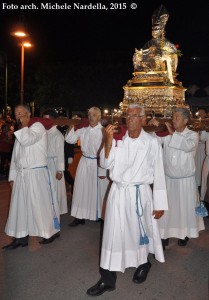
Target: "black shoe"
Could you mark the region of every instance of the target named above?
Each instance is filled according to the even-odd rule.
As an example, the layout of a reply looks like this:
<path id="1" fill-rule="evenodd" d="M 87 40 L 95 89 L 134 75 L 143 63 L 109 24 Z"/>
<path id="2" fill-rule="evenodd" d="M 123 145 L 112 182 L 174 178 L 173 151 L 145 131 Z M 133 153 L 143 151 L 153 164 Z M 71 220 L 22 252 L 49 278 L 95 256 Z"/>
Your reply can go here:
<path id="1" fill-rule="evenodd" d="M 57 233 L 53 235 L 49 238 L 48 239 L 44 238 L 40 241 L 38 242 L 41 244 L 47 244 L 52 243 L 55 239 L 60 237 L 60 233 L 58 231 Z"/>
<path id="2" fill-rule="evenodd" d="M 165 250 L 165 247 L 169 245 L 169 239 L 168 238 L 166 239 L 161 239 L 162 243 L 163 250 Z"/>
<path id="3" fill-rule="evenodd" d="M 97 283 L 97 284 L 88 289 L 86 293 L 88 294 L 86 295 L 93 296 L 97 296 L 101 295 L 107 291 L 111 291 L 115 290 L 115 285 L 114 287 L 107 285 L 100 279 Z"/>
<path id="4" fill-rule="evenodd" d="M 73 227 L 75 227 L 81 224 L 82 225 L 86 224 L 85 223 L 85 219 L 80 219 L 76 218 L 69 224 L 68 225 L 68 226 Z"/>
<path id="5" fill-rule="evenodd" d="M 148 260 L 148 262 L 139 266 L 135 272 L 133 278 L 133 282 L 138 284 L 143 283 L 146 279 L 149 271 L 151 267 L 151 264 Z"/>
<path id="6" fill-rule="evenodd" d="M 21 238 L 14 238 L 12 242 L 9 244 L 2 247 L 2 249 L 9 250 L 15 249 L 21 246 L 24 247 L 28 246 L 28 235 L 27 237 Z"/>
<path id="7" fill-rule="evenodd" d="M 186 246 L 189 240 L 189 238 L 187 237 L 184 239 L 179 239 L 178 241 L 178 245 L 182 247 L 182 246 Z"/>
<path id="8" fill-rule="evenodd" d="M 94 221 L 98 223 L 100 222 L 102 222 L 104 221 L 100 218 L 99 218 L 96 220 Z"/>

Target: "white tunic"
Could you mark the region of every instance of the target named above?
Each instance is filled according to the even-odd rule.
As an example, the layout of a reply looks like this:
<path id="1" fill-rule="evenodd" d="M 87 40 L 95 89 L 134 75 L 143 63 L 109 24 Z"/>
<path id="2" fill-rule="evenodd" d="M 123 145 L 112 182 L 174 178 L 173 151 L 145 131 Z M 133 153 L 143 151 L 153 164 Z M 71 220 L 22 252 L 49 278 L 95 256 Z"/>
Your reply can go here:
<path id="1" fill-rule="evenodd" d="M 104 219 L 105 213 L 106 203 L 110 188 L 112 183 L 110 179 L 109 180 L 108 169 L 104 175 L 104 169 L 102 168 L 98 168 L 98 176 L 106 176 L 106 177 L 102 179 L 98 178 L 98 194 L 99 192 L 98 199 L 99 199 L 98 208 L 101 212 L 101 218 Z"/>
<path id="2" fill-rule="evenodd" d="M 7 235 L 18 238 L 24 237 L 28 235 L 33 236 L 39 236 L 45 238 L 49 238 L 59 230 L 55 229 L 53 220 L 54 214 L 52 203 L 54 200 L 55 208 L 55 214 L 59 219 L 59 212 L 56 203 L 55 194 L 51 177 L 50 172 L 47 167 L 47 140 L 46 131 L 42 124 L 36 121 L 30 128 L 26 127 L 19 130 L 14 133 L 16 137 L 12 157 L 9 176 L 9 181 L 14 181 L 11 198 L 9 213 L 5 230 Z"/>
<path id="3" fill-rule="evenodd" d="M 167 210 L 167 196 L 162 155 L 162 148 L 157 138 L 149 134 L 142 130 L 140 136 L 136 139 L 129 138 L 127 133 L 122 141 L 114 141 L 108 159 L 104 159 L 104 148 L 101 153 L 101 162 L 104 167 L 110 169 L 110 177 L 113 182 L 108 196 L 105 217 L 102 247 L 100 266 L 111 271 L 119 271 L 123 272 L 127 267 L 137 267 L 142 264 L 147 262 L 148 253 L 154 253 L 157 260 L 164 263 L 164 256 L 158 226 L 158 221 L 152 216 L 153 210 Z M 149 244 L 139 245 L 140 231 L 144 236 L 144 232 L 139 223 L 141 221 L 146 234 L 149 239 Z M 136 192 L 136 185 L 139 185 L 139 192 L 137 196 Z M 153 184 L 153 191 L 149 185 Z M 137 216 L 142 214 L 141 219 Z"/>
<path id="4" fill-rule="evenodd" d="M 99 196 L 104 194 L 100 192 L 101 185 L 105 184 L 106 186 L 106 181 L 100 180 L 98 176 L 103 174 L 105 176 L 107 170 L 99 168 L 97 163 L 98 151 L 100 147 L 102 140 L 103 136 L 102 131 L 103 126 L 99 123 L 96 127 L 86 127 L 76 130 L 76 131 L 72 128 L 65 139 L 67 142 L 72 144 L 75 143 L 80 139 L 82 155 L 78 165 L 75 178 L 73 195 L 72 202 L 71 215 L 77 218 L 84 219 L 96 220 L 101 217 L 102 201 Z"/>
<path id="5" fill-rule="evenodd" d="M 205 147 L 206 155 L 205 159 L 203 163 L 202 173 L 201 190 L 201 200 L 204 200 L 207 188 L 207 179 L 209 171 L 209 132 L 203 131 L 202 130 L 200 137 L 201 141 L 204 141 L 206 144 L 206 149 Z"/>
<path id="6" fill-rule="evenodd" d="M 64 176 L 59 180 L 56 179 L 56 175 L 57 171 L 64 171 L 65 166 L 64 165 L 64 137 L 61 133 L 56 127 L 57 126 L 53 126 L 53 127 L 48 130 L 47 129 L 48 147 L 48 152 L 47 156 L 48 160 L 48 165 L 51 172 L 57 196 L 58 206 L 59 206 L 60 214 L 64 214 L 68 212 L 67 201 L 66 189 Z"/>
<path id="7" fill-rule="evenodd" d="M 204 225 L 202 217 L 196 216 L 195 211 L 196 204 L 198 203 L 199 198 L 195 177 L 195 155 L 198 144 L 199 137 L 197 132 L 192 131 L 185 127 L 185 130 L 180 133 L 176 132 L 161 139 L 163 141 L 164 157 L 164 165 L 166 178 L 166 182 L 168 194 L 168 201 L 169 209 L 159 221 L 160 226 L 161 236 L 164 239 L 172 237 L 183 239 L 186 237 L 195 238 L 199 236 L 199 231 L 204 229 Z"/>
<path id="8" fill-rule="evenodd" d="M 201 186 L 201 180 L 202 174 L 203 162 L 205 158 L 206 155 L 205 150 L 205 141 L 204 141 L 200 139 L 198 145 L 195 157 L 195 162 L 196 168 L 195 175 L 197 186 Z M 200 134 L 199 132 L 200 136 L 201 136 L 201 131 Z"/>

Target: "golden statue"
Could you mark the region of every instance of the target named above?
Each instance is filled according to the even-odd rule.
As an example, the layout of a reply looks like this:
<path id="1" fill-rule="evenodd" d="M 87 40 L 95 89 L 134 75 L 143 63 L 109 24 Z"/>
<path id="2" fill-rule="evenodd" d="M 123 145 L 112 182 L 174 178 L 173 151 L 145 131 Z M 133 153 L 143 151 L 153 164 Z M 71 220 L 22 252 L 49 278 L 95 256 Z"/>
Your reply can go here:
<path id="1" fill-rule="evenodd" d="M 174 83 L 173 72 L 176 72 L 177 67 L 178 63 L 177 49 L 174 44 L 169 41 L 169 40 L 165 38 L 165 26 L 169 17 L 169 15 L 165 7 L 162 5 L 153 13 L 152 20 L 152 39 L 145 44 L 140 50 L 135 49 L 135 52 L 133 57 L 134 71 L 139 72 L 163 71 L 167 71 L 168 78 L 171 83 Z"/>
<path id="2" fill-rule="evenodd" d="M 133 56 L 133 68 L 134 66 L 133 78 L 129 79 L 126 85 L 123 87 L 124 91 L 123 103 L 119 106 L 123 114 L 130 103 L 137 103 L 143 105 L 147 114 L 151 114 L 160 115 L 164 117 L 171 117 L 172 115 L 173 108 L 178 107 L 188 107 L 185 102 L 185 89 L 180 81 L 178 81 L 176 72 L 178 63 L 178 51 L 174 44 L 165 38 L 165 26 L 168 20 L 169 16 L 168 12 L 162 4 L 152 15 L 152 38 L 140 49 L 135 49 L 135 52 Z"/>

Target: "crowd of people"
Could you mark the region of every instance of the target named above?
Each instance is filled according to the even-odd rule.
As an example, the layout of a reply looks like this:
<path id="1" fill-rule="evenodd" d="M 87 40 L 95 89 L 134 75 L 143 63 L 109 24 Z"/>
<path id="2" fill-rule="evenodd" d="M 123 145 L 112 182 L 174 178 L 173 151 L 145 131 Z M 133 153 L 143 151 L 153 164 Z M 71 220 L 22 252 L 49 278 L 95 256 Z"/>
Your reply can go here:
<path id="1" fill-rule="evenodd" d="M 172 122 L 166 122 L 166 134 L 160 135 L 154 132 L 146 132 L 143 128 L 147 121 L 144 108 L 137 104 L 129 105 L 126 112 L 126 126 L 123 125 L 122 135 L 118 135 L 118 125 L 110 124 L 104 127 L 101 122 L 101 110 L 93 105 L 88 111 L 88 123 L 85 127 L 77 128 L 72 125 L 63 132 L 54 124 L 58 114 L 52 109 L 45 111 L 41 118 L 31 118 L 30 108 L 23 104 L 15 106 L 16 130 L 6 135 L 1 132 L 0 139 L 0 146 L 5 138 L 9 145 L 9 151 L 11 159 L 8 155 L 9 169 L 8 180 L 12 189 L 9 213 L 4 233 L 13 238 L 11 242 L 3 247 L 4 251 L 28 246 L 30 236 L 40 237 L 39 244 L 44 245 L 54 242 L 60 235 L 60 215 L 69 213 L 66 192 L 66 183 L 71 185 L 72 199 L 70 214 L 75 218 L 68 226 L 73 227 L 85 224 L 85 220 L 100 221 L 103 226 L 99 272 L 101 277 L 98 282 L 86 291 L 89 296 L 98 296 L 108 291 L 114 290 L 116 286 L 117 272 L 123 272 L 130 267 L 135 267 L 137 271 L 133 275 L 133 283 L 140 284 L 145 281 L 152 265 L 149 259 L 149 254 L 153 254 L 155 259 L 161 263 L 165 261 L 164 252 L 169 243 L 169 238 L 176 238 L 179 247 L 185 247 L 191 238 L 198 238 L 200 230 L 204 230 L 204 216 L 196 213 L 196 209 L 200 200 L 204 202 L 207 209 L 209 201 L 209 162 L 208 158 L 209 140 L 209 132 L 203 130 L 196 132 L 189 129 L 187 125 L 190 118 L 190 111 L 186 108 L 176 108 L 173 112 Z M 69 171 L 69 165 L 73 160 L 74 153 L 66 146 L 75 144 L 80 140 L 81 156 L 74 179 Z M 149 125 L 159 126 L 159 122 L 154 118 L 149 121 Z M 1 161 L 5 167 L 4 156 L 1 154 Z M 204 109 L 200 109 L 197 114 L 201 114 Z"/>
<path id="2" fill-rule="evenodd" d="M 14 142 L 14 134 L 15 126 L 16 122 L 9 116 L 11 115 L 6 115 L 5 118 L 0 119 L 0 177 L 5 177 L 8 175 L 10 164 L 12 153 Z"/>

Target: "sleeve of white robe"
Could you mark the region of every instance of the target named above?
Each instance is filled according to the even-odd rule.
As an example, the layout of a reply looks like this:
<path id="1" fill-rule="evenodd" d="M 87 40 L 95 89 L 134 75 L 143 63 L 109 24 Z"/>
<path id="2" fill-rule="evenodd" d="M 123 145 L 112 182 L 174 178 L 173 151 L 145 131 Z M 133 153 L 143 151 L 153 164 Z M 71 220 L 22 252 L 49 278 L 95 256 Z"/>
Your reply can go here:
<path id="1" fill-rule="evenodd" d="M 199 140 L 199 136 L 197 132 L 190 131 L 190 134 L 183 135 L 183 134 L 176 132 L 174 132 L 171 138 L 169 145 L 169 147 L 184 151 L 185 152 L 192 152 L 196 150 L 198 145 Z"/>
<path id="2" fill-rule="evenodd" d="M 42 136 L 47 133 L 44 127 L 41 123 L 37 122 L 30 127 L 25 127 L 15 132 L 14 133 L 17 139 L 23 148 L 34 144 L 41 140 Z"/>
<path id="3" fill-rule="evenodd" d="M 105 153 L 104 146 L 100 153 L 100 165 L 102 168 L 111 170 L 114 166 L 115 149 L 115 144 L 116 144 L 115 140 L 113 140 L 111 149 L 109 153 L 109 155 L 107 159 L 105 157 Z"/>
<path id="4" fill-rule="evenodd" d="M 200 134 L 200 141 L 207 141 L 208 139 L 208 132 L 204 131 L 201 131 Z"/>
<path id="5" fill-rule="evenodd" d="M 39 141 L 46 132 L 44 127 L 41 123 L 37 122 L 30 127 L 25 127 L 16 131 L 14 134 L 15 134 L 17 141 L 15 141 L 10 167 L 9 176 L 8 181 L 14 181 L 17 173 L 16 171 L 16 167 L 14 161 L 14 155 L 16 147 L 18 147 L 17 142 L 18 141 L 21 145 L 22 147 L 26 147 L 34 144 Z"/>
<path id="6" fill-rule="evenodd" d="M 163 160 L 162 147 L 158 139 L 155 140 L 156 146 L 154 149 L 155 151 L 155 163 L 153 167 L 154 169 L 153 189 L 153 206 L 154 210 L 168 210 L 167 192 L 166 187 L 165 176 L 164 171 Z"/>
<path id="7" fill-rule="evenodd" d="M 100 167 L 98 167 L 98 176 L 100 177 L 101 176 L 105 176 L 106 178 L 107 174 L 107 169 Z"/>
<path id="8" fill-rule="evenodd" d="M 77 142 L 81 135 L 84 129 L 85 128 L 77 129 L 75 132 L 74 128 L 74 126 L 69 132 L 67 136 L 65 137 L 65 141 L 70 144 L 75 144 Z"/>
<path id="9" fill-rule="evenodd" d="M 56 170 L 59 171 L 64 171 L 65 168 L 64 163 L 64 137 L 61 135 L 57 135 L 55 146 L 56 156 L 57 160 L 56 158 Z"/>

